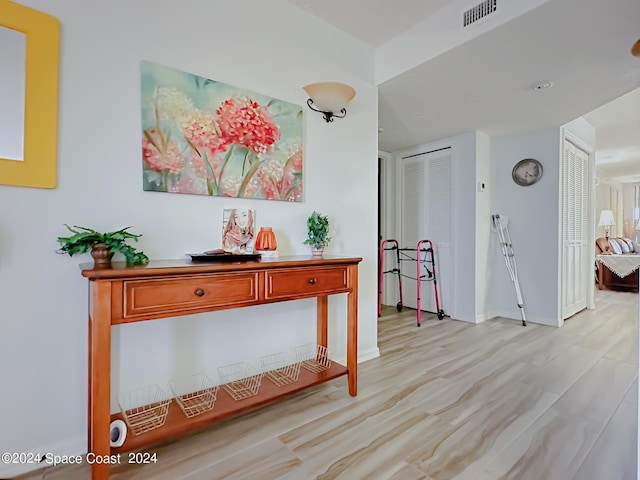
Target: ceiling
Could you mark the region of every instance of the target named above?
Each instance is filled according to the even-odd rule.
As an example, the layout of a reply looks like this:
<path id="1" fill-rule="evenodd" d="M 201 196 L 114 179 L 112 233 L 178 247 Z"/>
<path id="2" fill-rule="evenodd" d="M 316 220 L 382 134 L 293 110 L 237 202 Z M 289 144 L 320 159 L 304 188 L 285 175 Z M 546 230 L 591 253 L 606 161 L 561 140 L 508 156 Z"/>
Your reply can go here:
<path id="1" fill-rule="evenodd" d="M 583 117 L 596 128 L 596 137 L 597 147 L 596 156 L 597 174 L 601 180 L 614 179 L 624 183 L 633 183 L 640 182 L 640 88 L 599 107 Z"/>
<path id="2" fill-rule="evenodd" d="M 493 136 L 529 131 L 561 125 L 584 115 L 597 129 L 597 163 L 605 162 L 613 174 L 614 157 L 640 161 L 640 131 L 637 127 L 640 114 L 640 95 L 636 93 L 606 107 L 598 108 L 640 87 L 640 59 L 630 56 L 630 48 L 640 36 L 640 3 L 636 0 L 552 0 L 490 30 L 378 85 L 379 89 L 379 150 L 392 152 L 470 131 L 479 130 Z M 288 0 L 294 4 L 319 17 L 375 48 L 402 34 L 428 16 L 435 16 L 456 0 Z M 538 91 L 531 88 L 541 81 L 552 81 L 554 87 Z M 629 175 L 634 174 L 622 168 L 618 173 Z M 481 2 L 472 0 L 469 7 Z"/>

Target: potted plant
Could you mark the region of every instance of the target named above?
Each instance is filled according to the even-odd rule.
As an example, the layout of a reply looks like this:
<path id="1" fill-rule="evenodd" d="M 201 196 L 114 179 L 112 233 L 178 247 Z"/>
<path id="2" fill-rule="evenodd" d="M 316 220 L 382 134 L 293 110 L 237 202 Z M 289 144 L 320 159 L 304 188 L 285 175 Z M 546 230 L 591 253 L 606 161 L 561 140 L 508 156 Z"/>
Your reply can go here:
<path id="1" fill-rule="evenodd" d="M 307 218 L 308 238 L 303 243 L 312 246 L 312 256 L 322 256 L 324 248 L 326 247 L 331 239 L 329 236 L 329 218 L 315 211 Z"/>
<path id="2" fill-rule="evenodd" d="M 101 233 L 89 228 L 77 226 L 71 227 L 65 224 L 66 228 L 74 234 L 69 237 L 58 237 L 57 240 L 61 246 L 57 253 L 66 253 L 72 256 L 76 254 L 86 253 L 90 251 L 96 267 L 103 267 L 109 265 L 113 256 L 116 252 L 122 253 L 125 257 L 128 264 L 145 264 L 149 262 L 149 258 L 141 251 L 137 251 L 131 246 L 126 243 L 127 239 L 137 242 L 142 235 L 133 234 L 127 231 L 131 227 L 127 227 L 113 232 Z"/>

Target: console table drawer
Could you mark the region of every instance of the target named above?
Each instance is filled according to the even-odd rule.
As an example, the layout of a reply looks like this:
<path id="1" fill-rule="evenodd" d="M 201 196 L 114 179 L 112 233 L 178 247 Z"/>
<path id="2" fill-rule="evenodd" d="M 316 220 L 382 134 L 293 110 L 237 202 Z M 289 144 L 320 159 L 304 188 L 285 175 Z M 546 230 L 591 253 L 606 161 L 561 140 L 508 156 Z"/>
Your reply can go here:
<path id="1" fill-rule="evenodd" d="M 183 278 L 133 280 L 124 282 L 124 318 L 157 314 L 161 313 L 178 312 L 187 314 L 194 310 L 220 307 L 239 306 L 258 302 L 258 272 L 238 273 L 221 274 L 214 277 L 208 276 L 193 276 L 187 279 Z"/>
<path id="2" fill-rule="evenodd" d="M 266 271 L 266 290 L 265 295 L 266 299 L 275 299 L 283 297 L 314 295 L 331 292 L 332 293 L 337 293 L 348 290 L 348 283 L 347 268 L 342 266 L 325 268 L 297 270 L 293 269 Z"/>

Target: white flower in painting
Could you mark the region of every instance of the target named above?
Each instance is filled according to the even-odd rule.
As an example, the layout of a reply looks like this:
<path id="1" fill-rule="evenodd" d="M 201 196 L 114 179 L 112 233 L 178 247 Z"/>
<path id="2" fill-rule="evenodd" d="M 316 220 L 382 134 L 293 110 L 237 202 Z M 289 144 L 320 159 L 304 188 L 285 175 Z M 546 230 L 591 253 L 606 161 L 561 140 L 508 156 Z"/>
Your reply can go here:
<path id="1" fill-rule="evenodd" d="M 223 196 L 236 197 L 238 193 L 243 180 L 242 176 L 230 175 L 225 175 L 221 182 L 221 191 Z M 259 192 L 259 186 L 257 182 L 252 179 L 245 188 L 245 197 L 253 197 Z"/>
<path id="2" fill-rule="evenodd" d="M 181 117 L 187 111 L 193 110 L 194 108 L 192 101 L 183 93 L 177 89 L 172 87 L 157 87 L 153 93 L 151 99 L 161 119 L 166 119 L 175 120 Z"/>

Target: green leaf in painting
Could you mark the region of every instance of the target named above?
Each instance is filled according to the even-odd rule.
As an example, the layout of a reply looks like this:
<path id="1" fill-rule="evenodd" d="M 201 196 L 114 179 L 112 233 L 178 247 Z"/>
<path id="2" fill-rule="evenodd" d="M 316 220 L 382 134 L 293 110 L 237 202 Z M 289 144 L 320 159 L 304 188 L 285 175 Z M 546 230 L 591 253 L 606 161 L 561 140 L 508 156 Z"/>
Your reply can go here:
<path id="1" fill-rule="evenodd" d="M 196 146 L 186 137 L 184 137 L 185 140 L 191 148 L 195 151 L 198 156 L 202 157 L 202 155 Z"/>
<path id="2" fill-rule="evenodd" d="M 250 167 L 243 179 L 236 196 L 239 197 L 243 197 L 247 186 L 253 176 L 264 163 L 266 163 L 266 159 L 261 162 L 259 161 L 254 162 Z"/>
<path id="3" fill-rule="evenodd" d="M 221 181 L 224 173 L 225 168 L 233 152 L 234 148 L 236 148 L 236 144 L 232 144 L 227 152 L 223 158 L 222 164 L 221 165 L 219 177 L 219 181 Z"/>
<path id="4" fill-rule="evenodd" d="M 153 185 L 158 186 L 162 183 L 162 176 L 160 172 L 154 170 L 146 169 L 144 171 L 145 178 L 148 183 Z"/>
<path id="5" fill-rule="evenodd" d="M 283 195 L 283 200 L 288 200 L 289 198 L 297 188 L 300 184 L 302 181 L 302 173 L 298 172 L 293 174 L 294 178 L 289 187 Z"/>
<path id="6" fill-rule="evenodd" d="M 211 196 L 218 194 L 217 189 L 217 183 L 215 183 L 215 177 L 213 169 L 210 163 L 206 152 L 203 152 L 203 158 L 205 166 L 206 174 L 206 181 L 208 193 Z M 214 179 L 214 183 L 212 186 L 210 179 Z"/>
<path id="7" fill-rule="evenodd" d="M 144 132 L 145 137 L 146 137 L 153 146 L 160 152 L 161 152 L 161 148 L 160 147 L 155 139 L 148 130 L 145 129 Z"/>

